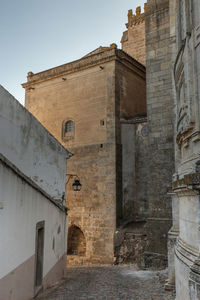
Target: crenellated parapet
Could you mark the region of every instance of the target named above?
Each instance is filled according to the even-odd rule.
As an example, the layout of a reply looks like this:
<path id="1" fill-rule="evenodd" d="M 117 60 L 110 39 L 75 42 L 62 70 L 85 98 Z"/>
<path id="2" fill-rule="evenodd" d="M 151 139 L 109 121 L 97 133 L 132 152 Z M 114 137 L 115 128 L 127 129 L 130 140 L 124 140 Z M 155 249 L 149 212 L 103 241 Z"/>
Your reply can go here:
<path id="1" fill-rule="evenodd" d="M 132 10 L 131 8 L 128 12 L 128 23 L 126 25 L 127 29 L 128 28 L 131 26 L 139 24 L 142 22 L 144 22 L 145 17 L 145 13 L 147 5 L 147 3 L 145 3 L 144 6 L 144 13 L 140 12 L 143 10 L 141 10 L 141 6 L 138 6 L 136 9 L 136 10 L 134 15 Z"/>
<path id="2" fill-rule="evenodd" d="M 135 13 L 136 14 L 133 14 L 133 10 L 131 8 L 128 12 L 128 22 L 126 25 L 127 30 L 123 33 L 122 40 L 121 38 L 122 49 L 137 60 L 144 65 L 146 64 L 145 45 L 145 17 L 147 5 L 145 2 L 144 7 L 144 12 L 142 12 L 142 10 L 140 6 L 136 8 Z"/>

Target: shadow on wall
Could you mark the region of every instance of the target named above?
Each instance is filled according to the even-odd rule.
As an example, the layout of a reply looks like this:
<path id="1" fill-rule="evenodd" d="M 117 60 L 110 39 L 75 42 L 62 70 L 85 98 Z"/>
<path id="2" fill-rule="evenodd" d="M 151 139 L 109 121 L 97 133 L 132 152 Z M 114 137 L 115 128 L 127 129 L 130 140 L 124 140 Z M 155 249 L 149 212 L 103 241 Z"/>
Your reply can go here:
<path id="1" fill-rule="evenodd" d="M 86 240 L 84 235 L 82 231 L 78 226 L 74 225 L 73 225 L 69 228 L 68 237 L 68 246 L 67 255 L 71 255 L 84 256 L 86 255 Z"/>

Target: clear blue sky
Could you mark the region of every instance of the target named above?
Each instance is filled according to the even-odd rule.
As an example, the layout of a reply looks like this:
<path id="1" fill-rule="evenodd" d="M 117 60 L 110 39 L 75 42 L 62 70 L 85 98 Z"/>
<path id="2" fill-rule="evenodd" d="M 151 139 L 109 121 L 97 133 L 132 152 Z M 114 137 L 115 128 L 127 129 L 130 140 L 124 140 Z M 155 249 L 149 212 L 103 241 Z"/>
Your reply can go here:
<path id="1" fill-rule="evenodd" d="M 107 46 L 114 42 L 121 48 L 120 41 L 122 32 L 126 30 L 127 16 L 128 9 L 134 9 L 139 5 L 143 6 L 145 0 L 50 0 L 0 0 L 1 5 L 0 12 L 0 84 L 2 85 L 22 103 L 24 103 L 24 90 L 21 86 L 21 83 L 26 82 L 26 77 L 28 70 L 36 73 L 80 58 L 100 46 Z"/>

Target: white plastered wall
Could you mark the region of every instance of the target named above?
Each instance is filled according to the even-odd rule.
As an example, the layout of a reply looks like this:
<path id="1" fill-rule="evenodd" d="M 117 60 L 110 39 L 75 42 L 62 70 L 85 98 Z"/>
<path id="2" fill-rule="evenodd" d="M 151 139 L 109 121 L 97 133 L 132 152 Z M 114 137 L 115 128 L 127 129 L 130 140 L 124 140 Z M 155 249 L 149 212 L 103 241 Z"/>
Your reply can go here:
<path id="1" fill-rule="evenodd" d="M 0 269 L 0 279 L 8 274 L 30 258 L 35 254 L 35 246 L 36 224 L 41 221 L 45 221 L 44 250 L 44 255 L 43 278 L 63 256 L 66 252 L 67 217 L 65 213 L 57 207 L 42 194 L 21 178 L 0 160 L 0 201 L 1 205 L 0 214 Z M 55 240 L 55 246 L 53 250 L 53 237 Z M 61 230 L 58 230 L 59 226 Z"/>
<path id="2" fill-rule="evenodd" d="M 51 196 L 51 197 L 60 198 L 65 191 L 66 160 L 69 156 L 69 152 L 63 148 L 59 142 L 52 136 L 48 132 L 37 120 L 34 116 L 30 113 L 11 95 L 0 85 L 0 153 L 2 154 L 26 175 Z"/>

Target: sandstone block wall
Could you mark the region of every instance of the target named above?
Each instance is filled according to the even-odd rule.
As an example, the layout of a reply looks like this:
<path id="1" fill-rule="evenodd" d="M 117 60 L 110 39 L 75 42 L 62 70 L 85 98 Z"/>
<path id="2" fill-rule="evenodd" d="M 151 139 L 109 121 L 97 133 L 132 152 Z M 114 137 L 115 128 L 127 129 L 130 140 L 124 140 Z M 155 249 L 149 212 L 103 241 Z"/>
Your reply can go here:
<path id="1" fill-rule="evenodd" d="M 106 141 L 107 135 L 106 111 L 108 92 L 109 87 L 106 87 L 110 80 L 110 87 L 112 87 L 112 77 L 107 78 L 104 71 L 99 68 L 99 66 L 97 66 L 92 69 L 83 70 L 78 73 L 73 73 L 68 75 L 66 80 L 62 79 L 66 77 L 53 78 L 48 81 L 38 83 L 34 90 L 27 91 L 26 96 L 26 106 L 38 119 L 63 145 L 68 147 L 89 144 L 101 143 Z M 64 141 L 62 138 L 62 125 L 64 121 L 68 119 L 74 121 L 74 135 L 72 140 L 68 141 Z M 100 120 L 105 121 L 105 125 L 101 127 Z M 106 72 L 109 72 L 109 66 L 107 66 Z"/>
<path id="2" fill-rule="evenodd" d="M 78 259 L 74 256 L 68 255 L 68 263 L 114 263 L 114 245 L 113 240 L 116 227 L 116 187 L 115 152 L 115 144 L 104 143 L 103 144 L 90 145 L 71 149 L 74 155 L 68 168 L 68 172 L 78 174 L 81 180 L 82 188 L 79 193 L 75 193 L 72 189 L 71 184 L 67 184 L 67 189 L 68 201 L 67 205 L 69 209 L 69 227 L 75 225 L 82 229 L 86 242 L 86 255 Z"/>
<path id="3" fill-rule="evenodd" d="M 45 80 L 34 85 L 34 90 L 27 91 L 26 102 L 27 107 L 62 144 L 74 154 L 68 167 L 68 174 L 78 174 L 82 185 L 81 192 L 74 192 L 71 186 L 74 180 L 71 180 L 67 186 L 67 205 L 69 209 L 69 226 L 74 225 L 80 228 L 84 235 L 86 240 L 86 253 L 85 257 L 76 258 L 76 263 L 88 262 L 99 263 L 113 263 L 113 239 L 116 226 L 116 165 L 115 132 L 115 98 L 114 61 L 105 63 L 102 68 L 97 64 L 89 68 L 84 66 L 83 70 L 76 72 L 71 72 L 64 76 L 54 77 L 50 69 L 49 76 L 51 80 Z M 63 122 L 68 119 L 74 121 L 74 135 L 68 140 L 63 139 L 62 131 L 63 129 Z M 93 56 L 84 59 L 86 65 L 92 63 Z M 69 258 L 68 263 L 75 261 Z"/>
<path id="4" fill-rule="evenodd" d="M 69 226 L 75 226 L 81 230 L 76 230 L 81 238 L 80 243 L 86 242 L 86 248 L 85 255 L 72 255 L 68 255 L 68 263 L 114 263 L 114 235 L 116 227 L 123 215 L 122 208 L 122 154 L 120 116 L 128 117 L 134 115 L 143 114 L 145 110 L 145 68 L 125 53 L 114 46 L 109 47 L 101 47 L 83 58 L 77 61 L 36 74 L 29 73 L 27 83 L 23 85 L 26 89 L 26 106 L 53 135 L 70 151 L 74 154 L 68 164 L 68 174 L 78 174 L 82 185 L 81 191 L 76 193 L 71 188 L 72 180 L 67 185 L 67 205 L 69 209 Z M 63 123 L 69 120 L 74 121 L 74 130 L 72 135 L 63 137 Z M 73 235 L 73 244 L 77 246 L 78 242 Z M 74 252 L 70 249 L 70 253 L 75 253 L 76 248 Z"/>

